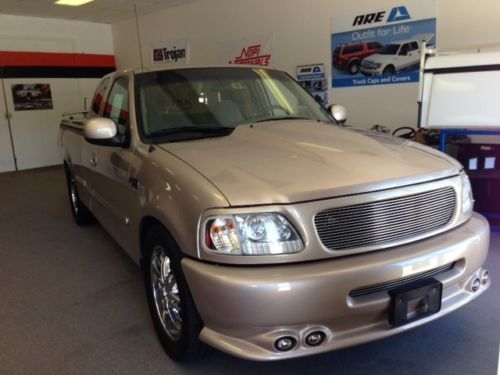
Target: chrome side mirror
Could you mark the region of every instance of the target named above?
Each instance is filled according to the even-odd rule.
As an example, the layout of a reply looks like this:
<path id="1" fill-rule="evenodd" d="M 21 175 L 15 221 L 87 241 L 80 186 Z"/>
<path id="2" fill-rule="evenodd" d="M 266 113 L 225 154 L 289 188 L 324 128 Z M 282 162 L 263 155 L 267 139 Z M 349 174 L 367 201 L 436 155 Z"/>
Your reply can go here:
<path id="1" fill-rule="evenodd" d="M 329 110 L 334 119 L 338 124 L 343 125 L 344 125 L 347 119 L 347 111 L 345 107 L 341 105 L 336 104 L 329 106 Z"/>
<path id="2" fill-rule="evenodd" d="M 119 135 L 116 123 L 112 120 L 108 118 L 96 117 L 86 121 L 83 128 L 83 135 L 87 142 L 98 145 L 107 146 L 122 146 L 124 142 Z"/>

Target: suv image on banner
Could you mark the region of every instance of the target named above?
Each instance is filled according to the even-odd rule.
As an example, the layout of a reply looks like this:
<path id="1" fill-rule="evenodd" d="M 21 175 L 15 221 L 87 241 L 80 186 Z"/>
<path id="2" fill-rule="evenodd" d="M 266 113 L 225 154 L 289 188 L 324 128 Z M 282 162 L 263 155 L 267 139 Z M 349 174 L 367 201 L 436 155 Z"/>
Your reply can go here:
<path id="1" fill-rule="evenodd" d="M 361 73 L 369 75 L 382 75 L 393 74 L 405 70 L 412 70 L 417 67 L 418 67 L 420 59 L 420 42 L 416 40 L 408 40 L 404 41 L 397 41 L 387 44 L 379 51 L 368 58 L 363 60 L 361 64 Z"/>
<path id="2" fill-rule="evenodd" d="M 381 43 L 374 41 L 369 42 L 357 43 L 343 45 L 335 48 L 333 55 L 333 66 L 339 69 L 347 69 L 348 72 L 353 75 L 358 73 L 360 68 L 361 63 L 364 58 L 372 55 L 378 52 L 382 47 Z"/>

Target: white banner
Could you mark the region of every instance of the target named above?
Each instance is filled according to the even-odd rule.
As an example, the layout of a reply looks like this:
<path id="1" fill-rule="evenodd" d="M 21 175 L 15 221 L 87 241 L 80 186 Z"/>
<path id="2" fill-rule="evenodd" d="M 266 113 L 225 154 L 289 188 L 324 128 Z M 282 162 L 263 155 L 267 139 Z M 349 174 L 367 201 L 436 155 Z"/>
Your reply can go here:
<path id="1" fill-rule="evenodd" d="M 151 65 L 154 66 L 168 64 L 185 64 L 189 63 L 189 48 L 190 46 L 189 39 L 186 38 L 182 39 L 170 40 L 156 43 L 151 46 Z"/>
<path id="2" fill-rule="evenodd" d="M 238 40 L 226 42 L 222 43 L 222 62 L 232 64 L 243 64 L 248 65 L 267 66 L 270 64 L 272 56 L 272 50 L 273 34 L 265 34 L 265 35 L 250 37 Z"/>

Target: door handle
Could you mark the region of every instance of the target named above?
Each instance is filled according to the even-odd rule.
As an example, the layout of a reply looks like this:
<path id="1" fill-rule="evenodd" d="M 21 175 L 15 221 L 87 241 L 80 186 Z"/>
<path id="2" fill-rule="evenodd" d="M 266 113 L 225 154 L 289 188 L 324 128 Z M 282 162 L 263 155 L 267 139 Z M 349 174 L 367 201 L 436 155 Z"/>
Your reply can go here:
<path id="1" fill-rule="evenodd" d="M 136 190 L 139 190 L 142 186 L 140 182 L 137 178 L 134 178 L 130 177 L 129 179 L 129 183 L 130 187 Z"/>
<path id="2" fill-rule="evenodd" d="M 90 164 L 95 167 L 96 165 L 97 167 L 97 158 L 95 154 L 91 154 L 90 160 Z"/>

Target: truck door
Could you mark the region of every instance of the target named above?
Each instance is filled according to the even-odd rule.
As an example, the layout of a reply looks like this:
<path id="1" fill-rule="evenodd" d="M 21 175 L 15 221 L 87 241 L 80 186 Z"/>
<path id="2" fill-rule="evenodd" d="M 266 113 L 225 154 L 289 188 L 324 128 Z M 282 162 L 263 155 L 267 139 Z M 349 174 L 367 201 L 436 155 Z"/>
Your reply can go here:
<path id="1" fill-rule="evenodd" d="M 127 243 L 129 236 L 128 226 L 130 219 L 129 209 L 136 198 L 137 191 L 130 185 L 129 176 L 131 159 L 133 155 L 133 150 L 130 143 L 123 147 L 116 147 L 89 145 L 89 150 L 91 182 L 93 190 L 93 212 L 102 224 L 122 247 Z M 111 119 L 116 123 L 119 133 L 130 138 L 129 99 L 129 86 L 130 80 L 128 76 L 119 76 L 112 84 L 102 112 L 102 116 Z"/>

